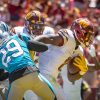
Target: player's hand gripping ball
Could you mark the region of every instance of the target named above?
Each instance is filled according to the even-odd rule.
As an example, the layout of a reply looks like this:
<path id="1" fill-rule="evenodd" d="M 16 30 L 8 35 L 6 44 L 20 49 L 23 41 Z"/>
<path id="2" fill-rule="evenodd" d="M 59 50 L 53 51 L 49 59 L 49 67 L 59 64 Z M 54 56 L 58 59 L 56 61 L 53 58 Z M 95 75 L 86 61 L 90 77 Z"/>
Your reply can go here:
<path id="1" fill-rule="evenodd" d="M 77 77 L 76 80 L 79 79 L 78 76 L 79 74 L 80 78 L 86 73 L 88 69 L 84 56 L 80 55 L 82 54 L 77 54 L 79 55 L 75 55 L 74 57 L 70 58 L 72 59 L 68 62 L 67 69 L 69 76 L 70 78 L 70 76 L 74 79 L 76 77 Z"/>

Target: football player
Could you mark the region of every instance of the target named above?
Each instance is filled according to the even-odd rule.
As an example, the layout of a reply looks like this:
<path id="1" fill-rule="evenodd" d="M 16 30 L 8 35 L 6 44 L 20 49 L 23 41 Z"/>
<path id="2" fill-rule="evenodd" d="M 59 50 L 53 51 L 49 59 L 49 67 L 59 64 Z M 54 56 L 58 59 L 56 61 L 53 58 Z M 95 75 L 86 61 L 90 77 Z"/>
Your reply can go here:
<path id="1" fill-rule="evenodd" d="M 6 95 L 5 95 L 8 89 L 8 80 L 5 79 L 8 79 L 9 73 L 4 70 L 5 69 L 0 69 L 0 100 L 2 98 L 4 100 L 6 99 Z M 0 21 L 0 33 L 3 32 L 10 30 L 9 29 L 8 25 L 2 21 Z M 2 31 L 1 32 L 1 30 L 2 30 Z"/>
<path id="2" fill-rule="evenodd" d="M 22 100 L 23 96 L 25 91 L 30 89 L 38 95 L 41 99 L 48 100 L 55 100 L 55 95 L 53 91 L 52 87 L 48 81 L 40 74 L 37 68 L 36 68 L 34 63 L 30 57 L 28 49 L 40 52 L 41 50 L 43 51 L 47 50 L 47 46 L 42 43 L 41 43 L 34 41 L 34 42 L 29 39 L 26 33 L 25 35 L 23 32 L 23 37 L 18 35 L 14 35 L 12 36 L 8 33 L 10 32 L 3 32 L 2 28 L 0 31 L 0 58 L 1 56 L 0 65 L 0 69 L 8 70 L 6 71 L 9 73 L 10 89 L 8 96 L 8 100 Z M 49 95 L 46 95 L 46 91 L 48 91 Z M 38 48 L 39 47 L 41 48 Z"/>
<path id="3" fill-rule="evenodd" d="M 86 18 L 80 18 L 75 20 L 74 20 L 72 24 L 70 29 L 63 29 L 59 30 L 58 34 L 45 35 L 37 36 L 34 40 L 40 41 L 44 43 L 48 44 L 48 50 L 40 54 L 39 61 L 39 67 L 40 73 L 46 77 L 52 84 L 54 88 L 54 90 L 57 96 L 60 98 L 60 95 L 58 95 L 62 92 L 58 91 L 57 82 L 55 81 L 58 75 L 60 69 L 66 64 L 70 65 L 67 67 L 68 75 L 68 79 L 72 82 L 73 82 L 79 79 L 87 72 L 88 68 L 86 63 L 85 58 L 82 53 L 80 49 L 80 46 L 84 48 L 85 47 L 90 47 L 88 46 L 92 43 L 94 35 L 93 24 Z M 58 100 L 60 100 L 59 98 Z"/>

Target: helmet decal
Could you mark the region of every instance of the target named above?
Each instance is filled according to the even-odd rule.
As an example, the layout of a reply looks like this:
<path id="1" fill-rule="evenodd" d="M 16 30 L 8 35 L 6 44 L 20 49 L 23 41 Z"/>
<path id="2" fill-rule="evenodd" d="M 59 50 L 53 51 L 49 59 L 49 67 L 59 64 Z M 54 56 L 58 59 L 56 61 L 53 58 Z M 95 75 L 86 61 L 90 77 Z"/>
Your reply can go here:
<path id="1" fill-rule="evenodd" d="M 85 28 L 89 26 L 89 23 L 84 22 L 84 20 L 80 20 L 79 23 L 83 28 Z M 86 21 L 87 21 L 87 20 L 86 19 Z"/>

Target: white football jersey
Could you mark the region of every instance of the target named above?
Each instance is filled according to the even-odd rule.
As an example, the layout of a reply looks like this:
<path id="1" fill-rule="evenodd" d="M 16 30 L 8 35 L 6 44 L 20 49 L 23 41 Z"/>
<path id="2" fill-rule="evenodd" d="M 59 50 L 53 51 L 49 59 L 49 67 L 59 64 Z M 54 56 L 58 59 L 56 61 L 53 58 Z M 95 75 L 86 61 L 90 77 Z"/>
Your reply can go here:
<path id="1" fill-rule="evenodd" d="M 48 50 L 40 54 L 39 61 L 39 69 L 42 74 L 44 73 L 47 74 L 51 75 L 56 78 L 58 76 L 59 70 L 58 70 L 61 65 L 63 65 L 66 60 L 72 56 L 75 50 L 76 44 L 74 36 L 72 31 L 68 29 L 64 29 L 62 30 L 61 30 L 58 32 L 60 36 L 61 34 L 62 38 L 63 36 L 64 42 L 63 46 L 56 46 L 49 44 L 48 45 Z"/>
<path id="2" fill-rule="evenodd" d="M 55 32 L 53 28 L 48 26 L 45 26 L 43 33 L 44 34 L 46 35 L 51 34 L 55 34 Z"/>
<path id="3" fill-rule="evenodd" d="M 22 33 L 29 34 L 29 33 L 26 27 L 24 26 L 16 26 L 18 27 L 14 27 L 14 29 L 15 33 L 20 34 Z M 46 26 L 45 27 L 43 31 L 43 34 L 54 34 L 54 29 L 52 27 Z"/>
<path id="4" fill-rule="evenodd" d="M 81 100 L 81 88 L 82 78 L 81 78 L 78 80 L 74 82 L 76 83 L 72 84 L 73 83 L 69 81 L 67 75 L 67 66 L 66 64 L 63 68 L 61 73 L 63 78 L 64 84 L 63 88 L 64 87 L 63 89 L 66 96 L 67 100 Z M 83 49 L 80 45 L 75 51 L 73 55 L 73 56 L 77 54 L 82 54 L 83 56 Z"/>
<path id="5" fill-rule="evenodd" d="M 19 34 L 26 33 L 24 34 L 29 34 L 26 27 L 22 26 L 16 26 L 18 27 L 14 27 L 14 33 Z"/>
<path id="6" fill-rule="evenodd" d="M 62 75 L 64 83 L 63 85 L 63 89 L 66 96 L 67 100 L 81 100 L 81 88 L 82 78 L 81 78 L 78 80 L 74 82 L 76 83 L 72 84 L 73 83 L 69 81 L 67 75 L 67 65 L 65 65 L 62 69 L 61 75 Z"/>

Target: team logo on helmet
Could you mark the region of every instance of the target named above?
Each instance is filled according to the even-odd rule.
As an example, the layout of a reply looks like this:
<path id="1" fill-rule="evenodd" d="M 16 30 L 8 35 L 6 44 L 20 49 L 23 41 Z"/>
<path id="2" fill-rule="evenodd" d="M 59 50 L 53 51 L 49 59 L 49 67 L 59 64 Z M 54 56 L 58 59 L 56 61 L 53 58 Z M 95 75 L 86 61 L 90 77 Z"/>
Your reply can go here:
<path id="1" fill-rule="evenodd" d="M 84 29 L 89 26 L 89 21 L 85 20 L 84 22 L 84 20 L 80 20 L 79 23 Z M 85 22 L 86 21 L 88 22 Z"/>

